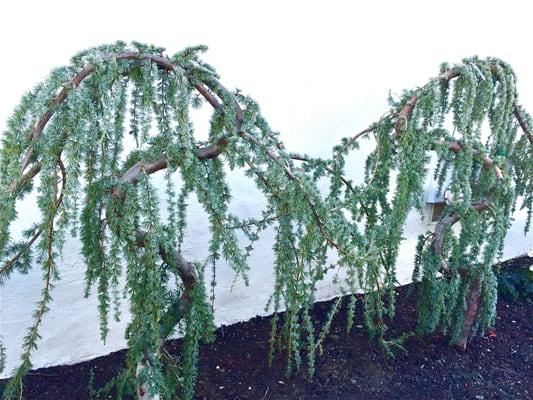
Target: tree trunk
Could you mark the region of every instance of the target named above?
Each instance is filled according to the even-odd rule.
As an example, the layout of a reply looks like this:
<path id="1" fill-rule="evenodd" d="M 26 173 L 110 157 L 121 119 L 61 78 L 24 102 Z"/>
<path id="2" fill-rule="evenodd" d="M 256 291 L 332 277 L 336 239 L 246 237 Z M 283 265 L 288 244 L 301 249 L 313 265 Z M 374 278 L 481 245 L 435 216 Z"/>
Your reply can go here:
<path id="1" fill-rule="evenodd" d="M 460 336 L 458 340 L 455 345 L 462 351 L 466 351 L 467 343 L 470 336 L 472 327 L 476 317 L 480 302 L 481 288 L 481 279 L 476 277 L 473 282 L 469 292 L 467 296 L 467 307 L 464 320 L 463 325 Z"/>

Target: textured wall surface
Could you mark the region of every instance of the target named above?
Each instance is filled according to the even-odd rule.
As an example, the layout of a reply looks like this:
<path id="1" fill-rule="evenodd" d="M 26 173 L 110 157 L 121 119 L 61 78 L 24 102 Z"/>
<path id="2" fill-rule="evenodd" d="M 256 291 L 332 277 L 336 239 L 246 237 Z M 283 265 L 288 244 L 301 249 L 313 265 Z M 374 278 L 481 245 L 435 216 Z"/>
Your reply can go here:
<path id="1" fill-rule="evenodd" d="M 492 7 L 486 2 L 457 2 L 434 10 L 425 1 L 408 6 L 403 2 L 361 2 L 360 6 L 342 2 L 318 6 L 308 2 L 305 9 L 295 3 L 271 1 L 251 7 L 252 2 L 229 3 L 223 2 L 188 4 L 186 9 L 176 6 L 169 10 L 164 4 L 130 1 L 125 3 L 94 0 L 75 13 L 74 1 L 62 6 L 39 1 L 32 5 L 4 2 L 0 7 L 0 32 L 4 55 L 17 55 L 17 60 L 7 59 L 0 64 L 0 129 L 23 92 L 43 78 L 52 67 L 66 63 L 71 55 L 83 48 L 117 40 L 137 40 L 167 47 L 170 54 L 186 46 L 203 43 L 211 47 L 205 58 L 217 68 L 225 85 L 230 88 L 238 87 L 257 100 L 270 124 L 280 132 L 289 149 L 316 155 L 327 155 L 340 138 L 365 128 L 387 110 L 386 97 L 389 90 L 393 93 L 422 84 L 437 73 L 439 63 L 446 60 L 453 62 L 474 54 L 484 56 L 495 55 L 509 62 L 516 70 L 521 101 L 529 111 L 533 111 L 533 59 L 520 48 L 529 48 L 529 14 L 512 5 Z M 124 348 L 123 332 L 128 320 L 126 300 L 122 304 L 122 320 L 111 324 L 106 344 L 100 342 L 96 296 L 84 300 L 84 270 L 78 241 L 69 239 L 59 266 L 61 279 L 52 293 L 54 300 L 43 322 L 40 345 L 33 358 L 34 367 L 77 362 Z M 250 287 L 244 286 L 222 262 L 217 273 L 216 321 L 218 325 L 235 323 L 262 314 L 273 284 L 272 263 L 272 234 L 266 231 L 251 258 Z M 18 361 L 19 348 L 41 290 L 41 271 L 37 268 L 25 276 L 14 275 L 0 291 L 0 333 L 7 348 L 6 377 Z M 233 211 L 240 216 L 254 216 L 260 211 L 262 200 L 252 183 L 238 174 L 230 174 L 233 185 Z M 185 256 L 191 260 L 205 258 L 208 235 L 204 214 L 197 205 L 192 205 Z M 399 282 L 409 281 L 416 236 L 429 228 L 414 212 L 408 219 L 398 264 Z M 517 214 L 515 223 L 508 236 L 505 257 L 515 256 L 533 247 L 533 236 L 522 236 L 524 214 Z M 39 217 L 34 211 L 35 198 L 29 197 L 19 208 L 19 219 L 13 228 L 14 233 Z M 318 299 L 328 299 L 338 294 L 328 278 L 319 287 Z M 360 177 L 364 148 L 349 165 L 351 177 Z M 198 133 L 205 132 L 206 120 L 199 115 Z"/>

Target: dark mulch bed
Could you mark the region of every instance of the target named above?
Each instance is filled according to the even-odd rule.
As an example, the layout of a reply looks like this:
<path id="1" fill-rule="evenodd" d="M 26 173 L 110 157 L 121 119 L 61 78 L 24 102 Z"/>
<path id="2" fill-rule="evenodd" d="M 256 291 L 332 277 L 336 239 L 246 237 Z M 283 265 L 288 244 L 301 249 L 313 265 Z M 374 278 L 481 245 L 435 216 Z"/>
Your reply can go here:
<path id="1" fill-rule="evenodd" d="M 368 339 L 364 329 L 355 326 L 350 334 L 346 334 L 345 314 L 341 312 L 335 320 L 329 339 L 324 347 L 324 354 L 317 358 L 317 370 L 313 379 L 309 381 L 304 371 L 287 379 L 284 374 L 284 364 L 281 356 L 270 369 L 267 363 L 270 318 L 255 318 L 250 321 L 218 329 L 216 342 L 202 347 L 197 393 L 197 399 L 446 399 L 533 399 L 533 303 L 525 300 L 509 301 L 501 299 L 498 304 L 498 316 L 495 332 L 487 337 L 476 338 L 464 354 L 449 346 L 446 339 L 438 336 L 408 339 L 405 344 L 406 353 L 398 352 L 395 359 L 390 358 Z M 81 399 L 88 399 L 88 386 L 90 371 L 94 373 L 96 387 L 103 385 L 121 369 L 125 351 L 121 351 L 76 365 L 46 368 L 34 371 L 26 378 L 25 391 L 26 399 Z M 393 332 L 402 332 L 413 328 L 416 317 L 412 299 L 406 295 L 408 288 L 398 288 L 398 313 L 392 328 Z M 315 317 L 324 320 L 332 302 L 322 302 L 315 305 Z M 169 343 L 171 351 L 179 348 L 180 342 L 176 340 Z"/>

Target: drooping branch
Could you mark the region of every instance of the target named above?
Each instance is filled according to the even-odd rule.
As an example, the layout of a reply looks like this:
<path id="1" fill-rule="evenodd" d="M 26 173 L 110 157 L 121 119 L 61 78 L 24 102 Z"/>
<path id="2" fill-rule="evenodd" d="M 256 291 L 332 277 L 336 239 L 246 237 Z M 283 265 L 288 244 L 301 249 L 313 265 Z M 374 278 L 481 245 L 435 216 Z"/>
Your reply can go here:
<path id="1" fill-rule="evenodd" d="M 68 81 L 54 98 L 50 101 L 48 109 L 40 118 L 35 125 L 28 137 L 30 144 L 26 154 L 21 161 L 21 172 L 24 172 L 31 160 L 34 150 L 33 144 L 40 136 L 48 123 L 55 113 L 57 109 L 66 99 L 70 91 L 78 88 L 81 83 L 96 70 L 96 65 L 87 65 Z M 102 56 L 102 62 L 107 62 L 121 60 L 147 60 L 156 64 L 167 71 L 172 71 L 187 76 L 188 68 L 179 65 L 162 56 L 150 54 L 145 54 L 137 52 L 126 52 L 121 54 Z M 217 156 L 223 149 L 224 142 L 220 141 L 216 143 L 197 150 L 199 156 L 205 158 L 212 158 Z M 195 87 L 202 96 L 216 109 L 220 109 L 222 105 L 210 91 L 202 84 L 196 84 Z M 242 111 L 236 102 L 237 107 L 236 114 L 236 121 L 239 131 L 242 124 Z M 224 86 L 218 85 L 221 89 L 225 90 Z"/>
<path id="2" fill-rule="evenodd" d="M 158 239 L 159 255 L 165 264 L 171 267 L 180 278 L 184 286 L 184 291 L 182 295 L 170 305 L 161 320 L 161 335 L 164 339 L 170 334 L 178 322 L 184 317 L 191 302 L 191 295 L 198 278 L 191 263 L 185 260 L 183 256 L 175 250 L 168 248 L 168 244 Z M 129 169 L 121 176 L 121 182 L 134 185 L 138 183 L 142 174 L 148 175 L 162 169 L 167 167 L 168 161 L 165 155 L 151 163 L 138 163 Z M 141 248 L 145 247 L 148 241 L 148 232 L 144 230 L 139 230 L 136 235 L 135 242 Z M 111 192 L 111 196 L 123 203 L 125 199 L 125 192 L 114 186 Z"/>
<path id="3" fill-rule="evenodd" d="M 295 153 L 290 153 L 291 160 L 292 159 L 298 161 L 302 161 L 308 163 L 312 163 L 316 161 L 307 156 Z M 339 178 L 344 185 L 345 185 L 348 190 L 354 194 L 357 194 L 357 192 L 350 181 L 346 178 L 340 174 Z M 335 172 L 331 167 L 327 166 L 324 166 L 325 170 L 329 172 L 330 174 L 334 174 Z"/>
<path id="4" fill-rule="evenodd" d="M 186 260 L 183 256 L 174 249 L 168 249 L 168 243 L 160 242 L 158 244 L 160 256 L 164 263 L 171 267 L 180 278 L 183 284 L 184 290 L 180 297 L 172 302 L 163 315 L 160 322 L 161 328 L 161 334 L 162 338 L 167 338 L 172 332 L 181 319 L 183 319 L 190 305 L 192 298 L 192 292 L 197 282 L 198 277 L 192 264 Z M 143 230 L 139 230 L 137 234 L 136 242 L 139 247 L 145 247 L 147 242 L 147 232 Z"/>
<path id="5" fill-rule="evenodd" d="M 53 166 L 54 173 L 53 191 L 51 195 L 51 208 L 48 213 L 43 219 L 43 222 L 37 231 L 33 236 L 24 246 L 24 251 L 30 251 L 31 247 L 42 233 L 45 232 L 45 242 L 43 248 L 43 276 L 44 284 L 41 293 L 41 297 L 33 314 L 33 322 L 24 338 L 22 347 L 23 351 L 21 358 L 22 362 L 16 370 L 14 375 L 8 384 L 4 389 L 4 396 L 11 396 L 17 391 L 22 399 L 22 380 L 31 367 L 30 359 L 32 351 L 37 348 L 37 342 L 40 337 L 39 330 L 45 314 L 49 309 L 49 304 L 52 299 L 50 293 L 53 287 L 53 282 L 55 275 L 55 266 L 54 237 L 56 233 L 54 228 L 55 218 L 63 201 L 64 194 L 67 176 L 66 170 L 60 158 L 58 159 Z M 0 281 L 3 274 L 9 273 L 17 258 L 22 256 L 23 250 L 6 263 L 0 270 Z M 58 188 L 59 173 L 61 176 L 61 189 Z"/>
<path id="6" fill-rule="evenodd" d="M 533 144 L 533 134 L 530 129 L 530 127 L 528 127 L 524 117 L 523 112 L 520 106 L 514 103 L 513 107 L 513 111 L 514 115 L 518 122 L 522 130 L 526 135 L 527 136 L 530 143 Z"/>
<path id="7" fill-rule="evenodd" d="M 31 169 L 26 172 L 20 179 L 12 183 L 9 190 L 12 195 L 16 195 L 18 193 L 29 183 L 38 175 L 42 168 L 41 164 L 37 162 L 33 165 Z"/>
<path id="8" fill-rule="evenodd" d="M 397 136 L 400 136 L 403 130 L 411 116 L 419 97 L 420 92 L 426 87 L 429 83 L 424 86 L 416 91 L 400 110 L 396 116 L 395 131 Z M 436 78 L 431 79 L 430 82 L 435 80 L 447 82 L 448 81 L 459 76 L 461 72 L 454 70 L 450 70 L 441 74 Z"/>
<path id="9" fill-rule="evenodd" d="M 169 160 L 167 155 L 163 154 L 153 161 L 146 161 L 142 160 L 138 162 L 131 167 L 121 176 L 120 181 L 126 184 L 137 184 L 142 174 L 150 175 L 161 170 L 166 169 L 169 165 Z M 224 147 L 227 143 L 227 139 L 219 139 L 216 143 L 196 149 L 196 153 L 198 160 L 207 160 L 218 156 L 223 151 Z M 114 197 L 120 197 L 123 195 L 120 189 L 114 186 L 112 193 Z"/>
<path id="10" fill-rule="evenodd" d="M 406 103 L 396 116 L 395 131 L 397 136 L 400 136 L 402 131 L 404 128 L 412 113 L 419 98 L 419 94 L 427 85 L 417 90 L 413 95 Z M 533 134 L 525 121 L 521 108 L 516 102 L 513 106 L 513 114 L 527 138 L 533 145 Z M 442 81 L 446 82 L 451 80 L 460 76 L 460 72 L 452 69 L 447 72 L 443 73 L 436 78 L 430 80 L 430 82 L 434 80 Z M 367 133 L 364 130 L 363 133 Z"/>
<path id="11" fill-rule="evenodd" d="M 25 254 L 30 251 L 31 248 L 43 232 L 43 228 L 39 226 L 18 252 L 5 262 L 0 268 L 0 281 L 5 274 L 9 274 L 16 262 Z M 59 157 L 57 164 L 61 172 L 62 180 L 62 186 L 58 196 L 55 200 L 54 209 L 57 210 L 63 202 L 67 176 L 65 166 Z M 40 164 L 35 164 L 25 175 L 22 180 L 18 181 L 18 185 L 13 188 L 13 193 L 21 190 L 22 186 L 29 182 L 38 174 L 41 169 Z M 55 215 L 51 218 L 55 220 Z"/>
<path id="12" fill-rule="evenodd" d="M 404 126 L 406 126 L 411 115 L 415 107 L 419 95 L 415 94 L 407 101 L 403 108 L 399 111 L 397 115 L 397 119 L 395 125 L 395 131 L 397 136 L 400 136 L 402 132 Z"/>
<path id="13" fill-rule="evenodd" d="M 10 272 L 15 264 L 22 256 L 28 252 L 42 233 L 42 229 L 38 229 L 31 237 L 23 246 L 19 251 L 3 264 L 0 268 L 0 279 Z"/>
<path id="14" fill-rule="evenodd" d="M 252 143 L 264 149 L 268 157 L 275 163 L 283 169 L 284 173 L 289 180 L 294 182 L 298 185 L 301 192 L 308 204 L 312 212 L 314 218 L 321 233 L 328 244 L 332 247 L 336 249 L 345 256 L 349 256 L 349 253 L 335 241 L 327 231 L 324 223 L 310 195 L 306 190 L 302 183 L 292 171 L 288 165 L 284 163 L 280 156 L 269 148 L 261 143 L 253 136 L 245 132 L 242 134 Z"/>
<path id="15" fill-rule="evenodd" d="M 444 245 L 444 237 L 446 232 L 456 223 L 461 219 L 460 214 L 455 211 L 450 213 L 444 217 L 438 222 L 436 226 L 433 234 L 433 238 L 430 245 L 432 250 L 433 254 L 438 255 L 442 257 L 442 253 Z M 475 211 L 480 212 L 489 208 L 490 208 L 490 204 L 489 200 L 485 199 L 485 200 L 473 203 L 471 206 Z M 448 269 L 444 264 L 442 270 Z"/>
<path id="16" fill-rule="evenodd" d="M 483 154 L 479 151 L 477 149 L 473 149 L 471 153 L 475 156 L 479 156 L 481 153 L 481 158 L 483 166 L 486 170 L 493 169 L 495 176 L 499 179 L 503 178 L 503 174 L 501 170 L 494 162 L 491 158 Z M 449 150 L 456 154 L 464 150 L 464 146 L 457 142 L 452 142 L 448 147 Z"/>

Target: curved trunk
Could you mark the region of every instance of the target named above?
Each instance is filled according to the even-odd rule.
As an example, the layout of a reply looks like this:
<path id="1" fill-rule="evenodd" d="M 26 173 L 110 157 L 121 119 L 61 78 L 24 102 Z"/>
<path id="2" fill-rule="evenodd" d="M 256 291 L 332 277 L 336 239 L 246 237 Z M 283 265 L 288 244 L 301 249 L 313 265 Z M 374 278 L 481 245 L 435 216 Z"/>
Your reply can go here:
<path id="1" fill-rule="evenodd" d="M 470 336 L 472 327 L 476 318 L 480 303 L 481 291 L 481 286 L 482 286 L 480 278 L 476 278 L 473 282 L 467 297 L 467 307 L 464 320 L 463 325 L 459 339 L 455 344 L 456 347 L 462 351 L 466 351 L 467 343 Z"/>

